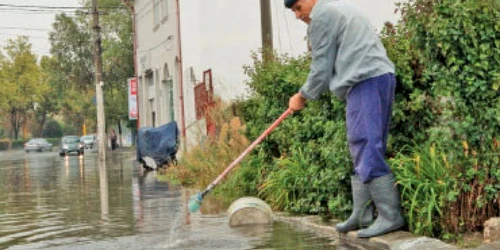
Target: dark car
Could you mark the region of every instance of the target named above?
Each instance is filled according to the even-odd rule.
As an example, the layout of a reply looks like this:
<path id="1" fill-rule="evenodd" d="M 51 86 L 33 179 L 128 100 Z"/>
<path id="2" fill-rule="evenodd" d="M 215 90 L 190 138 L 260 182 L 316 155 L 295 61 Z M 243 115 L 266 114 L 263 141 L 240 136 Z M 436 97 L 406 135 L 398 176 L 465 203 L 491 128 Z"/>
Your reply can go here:
<path id="1" fill-rule="evenodd" d="M 84 151 L 84 146 L 83 144 L 78 136 L 71 135 L 69 136 L 64 136 L 61 140 L 60 156 L 64 156 L 70 153 L 74 152 L 78 154 L 79 155 L 83 155 Z"/>
<path id="2" fill-rule="evenodd" d="M 46 140 L 42 138 L 33 138 L 24 144 L 24 150 L 28 153 L 31 151 L 43 152 L 44 151 L 52 151 L 52 149 L 53 145 Z"/>
<path id="3" fill-rule="evenodd" d="M 85 149 L 91 149 L 96 146 L 97 146 L 97 136 L 95 134 L 91 134 L 89 135 L 85 135 L 80 138 L 80 140 L 83 144 Z"/>

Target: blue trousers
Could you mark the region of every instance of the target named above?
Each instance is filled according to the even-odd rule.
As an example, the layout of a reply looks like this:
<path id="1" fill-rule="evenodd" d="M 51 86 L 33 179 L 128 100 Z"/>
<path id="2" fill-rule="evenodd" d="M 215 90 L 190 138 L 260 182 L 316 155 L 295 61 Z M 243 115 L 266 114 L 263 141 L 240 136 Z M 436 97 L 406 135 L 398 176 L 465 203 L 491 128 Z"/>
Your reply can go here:
<path id="1" fill-rule="evenodd" d="M 385 154 L 395 89 L 396 83 L 394 74 L 389 73 L 383 75 L 371 78 L 358 83 L 349 93 L 347 97 L 346 115 L 347 135 L 350 151 L 354 164 L 354 171 L 360 178 L 363 183 L 367 183 L 373 179 L 391 173 L 391 171 L 385 160 Z"/>

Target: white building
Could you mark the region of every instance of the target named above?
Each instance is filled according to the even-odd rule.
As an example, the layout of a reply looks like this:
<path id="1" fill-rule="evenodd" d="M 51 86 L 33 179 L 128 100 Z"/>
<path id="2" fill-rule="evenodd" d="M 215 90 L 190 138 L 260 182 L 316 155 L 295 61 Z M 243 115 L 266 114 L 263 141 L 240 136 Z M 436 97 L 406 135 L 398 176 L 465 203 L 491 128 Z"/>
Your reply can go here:
<path id="1" fill-rule="evenodd" d="M 183 138 L 195 137 L 187 130 L 187 124 L 195 123 L 193 88 L 191 83 L 187 86 L 188 81 L 183 76 L 181 39 L 178 21 L 177 0 L 134 0 L 134 13 L 136 29 L 136 62 L 138 81 L 139 127 L 149 126 L 154 127 L 165 124 L 172 121 L 176 121 Z"/>

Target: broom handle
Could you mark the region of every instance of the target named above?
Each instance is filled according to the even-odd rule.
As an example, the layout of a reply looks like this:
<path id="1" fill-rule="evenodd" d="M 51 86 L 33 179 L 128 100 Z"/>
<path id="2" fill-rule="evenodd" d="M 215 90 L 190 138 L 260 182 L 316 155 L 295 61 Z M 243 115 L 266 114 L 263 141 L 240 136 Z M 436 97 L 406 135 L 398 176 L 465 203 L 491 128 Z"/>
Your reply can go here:
<path id="1" fill-rule="evenodd" d="M 237 158 L 212 182 L 203 193 L 204 194 L 208 193 L 214 187 L 229 173 L 243 158 L 258 144 L 287 117 L 289 114 L 293 113 L 293 110 L 289 109 L 288 109 L 271 125 L 247 148 L 240 154 L 238 158 Z"/>

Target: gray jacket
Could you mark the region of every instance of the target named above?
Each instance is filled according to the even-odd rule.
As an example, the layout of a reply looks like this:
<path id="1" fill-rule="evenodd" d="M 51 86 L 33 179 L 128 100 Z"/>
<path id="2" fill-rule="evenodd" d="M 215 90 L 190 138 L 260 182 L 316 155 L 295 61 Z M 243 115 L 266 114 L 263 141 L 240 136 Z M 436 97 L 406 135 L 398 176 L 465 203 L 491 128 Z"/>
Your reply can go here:
<path id="1" fill-rule="evenodd" d="M 309 74 L 306 83 L 301 87 L 300 92 L 306 99 L 317 99 L 321 93 L 329 89 L 341 100 L 345 100 L 349 91 L 358 83 L 367 79 L 389 73 L 394 73 L 394 66 L 387 56 L 386 51 L 370 21 L 353 6 L 346 2 L 333 0 L 318 0 L 310 15 L 311 21 L 308 27 L 308 35 L 312 49 L 312 61 Z"/>

